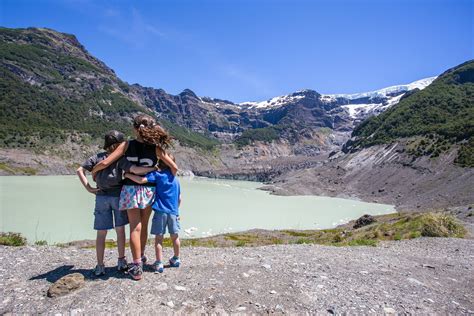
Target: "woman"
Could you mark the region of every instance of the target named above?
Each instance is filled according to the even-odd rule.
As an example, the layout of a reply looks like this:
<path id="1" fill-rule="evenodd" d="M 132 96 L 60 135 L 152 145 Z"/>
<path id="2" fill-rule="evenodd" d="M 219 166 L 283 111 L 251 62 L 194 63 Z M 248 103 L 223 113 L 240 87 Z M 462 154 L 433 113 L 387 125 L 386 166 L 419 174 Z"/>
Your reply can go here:
<path id="1" fill-rule="evenodd" d="M 177 167 L 175 163 L 164 150 L 170 146 L 171 142 L 171 136 L 161 127 L 160 127 L 152 117 L 148 115 L 139 115 L 134 118 L 133 125 L 135 135 L 135 139 L 121 144 L 109 157 L 96 165 L 93 170 L 93 174 L 105 168 L 118 159 L 123 155 L 131 162 L 139 166 L 148 167 L 155 166 L 159 159 L 164 161 L 167 165 L 173 165 Z M 148 234 L 148 224 L 152 209 L 151 206 L 153 202 L 155 191 L 154 184 L 138 184 L 129 179 L 125 179 L 120 196 L 120 210 L 126 210 L 127 212 L 130 224 L 130 246 L 133 258 L 133 261 L 130 267 L 129 272 L 133 279 L 137 280 L 141 279 L 143 271 L 142 265 L 146 262 L 145 250 Z"/>

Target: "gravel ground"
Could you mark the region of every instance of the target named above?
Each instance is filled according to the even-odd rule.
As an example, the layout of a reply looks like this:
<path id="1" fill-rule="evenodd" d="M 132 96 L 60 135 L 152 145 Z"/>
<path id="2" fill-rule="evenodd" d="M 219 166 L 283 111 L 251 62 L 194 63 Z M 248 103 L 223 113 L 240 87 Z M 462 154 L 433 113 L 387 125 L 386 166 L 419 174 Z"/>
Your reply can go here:
<path id="1" fill-rule="evenodd" d="M 93 278 L 89 269 L 94 266 L 95 254 L 93 249 L 61 248 L 52 246 L 0 247 L 0 313 L 62 313 L 79 314 L 114 313 L 232 313 L 346 313 L 434 313 L 474 314 L 474 239 L 419 238 L 414 240 L 382 243 L 377 247 L 337 247 L 314 245 L 282 245 L 246 248 L 184 248 L 182 256 L 183 266 L 177 269 L 169 268 L 162 274 L 154 274 L 148 269 L 141 281 L 133 281 L 127 275 L 115 272 L 116 252 L 107 249 L 106 260 L 108 274 L 102 278 Z M 46 293 L 50 285 L 61 277 L 77 271 L 86 277 L 85 287 L 60 298 L 47 298 Z M 165 254 L 170 255 L 168 248 Z"/>

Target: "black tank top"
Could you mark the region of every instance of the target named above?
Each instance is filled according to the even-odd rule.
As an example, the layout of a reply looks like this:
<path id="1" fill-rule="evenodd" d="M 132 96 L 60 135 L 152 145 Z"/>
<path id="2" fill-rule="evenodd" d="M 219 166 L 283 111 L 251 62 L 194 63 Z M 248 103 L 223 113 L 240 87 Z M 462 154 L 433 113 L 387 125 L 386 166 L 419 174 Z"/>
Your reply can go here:
<path id="1" fill-rule="evenodd" d="M 156 166 L 158 159 L 156 155 L 156 149 L 155 145 L 150 145 L 140 142 L 136 140 L 132 140 L 128 142 L 128 147 L 125 153 L 125 156 L 128 161 L 138 166 L 149 167 Z M 138 185 L 138 184 L 127 178 L 123 182 L 124 185 Z M 156 186 L 152 183 L 149 183 L 145 186 Z"/>

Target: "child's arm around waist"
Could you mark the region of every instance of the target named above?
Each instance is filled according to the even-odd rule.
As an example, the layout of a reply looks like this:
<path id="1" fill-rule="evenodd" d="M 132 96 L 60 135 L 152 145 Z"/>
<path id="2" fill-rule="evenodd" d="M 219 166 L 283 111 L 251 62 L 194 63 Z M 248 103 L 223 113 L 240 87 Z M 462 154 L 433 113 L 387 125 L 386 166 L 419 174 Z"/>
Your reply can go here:
<path id="1" fill-rule="evenodd" d="M 76 173 L 78 176 L 85 189 L 89 192 L 93 194 L 95 194 L 100 190 L 97 188 L 93 188 L 89 183 L 86 177 L 85 171 L 86 171 L 81 165 L 76 171 Z"/>
<path id="2" fill-rule="evenodd" d="M 132 173 L 136 175 L 144 175 L 150 172 L 155 171 L 156 171 L 156 168 L 154 167 L 143 167 L 134 165 L 130 167 L 130 173 Z"/>
<path id="3" fill-rule="evenodd" d="M 129 173 L 125 173 L 124 176 L 129 179 L 138 184 L 144 184 L 148 183 L 148 181 L 146 177 L 142 177 L 134 174 Z"/>

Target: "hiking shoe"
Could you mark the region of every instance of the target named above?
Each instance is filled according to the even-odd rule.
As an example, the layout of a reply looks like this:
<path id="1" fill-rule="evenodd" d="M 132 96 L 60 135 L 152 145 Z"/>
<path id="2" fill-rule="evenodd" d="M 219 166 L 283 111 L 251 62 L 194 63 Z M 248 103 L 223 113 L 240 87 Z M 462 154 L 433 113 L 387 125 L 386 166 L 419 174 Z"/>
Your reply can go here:
<path id="1" fill-rule="evenodd" d="M 180 261 L 179 257 L 173 256 L 169 261 L 170 267 L 173 267 L 178 268 L 180 265 Z"/>
<path id="2" fill-rule="evenodd" d="M 129 265 L 128 272 L 132 278 L 132 279 L 136 280 L 140 280 L 142 277 L 143 269 L 141 264 L 133 263 Z"/>
<path id="3" fill-rule="evenodd" d="M 156 261 L 153 265 L 154 272 L 157 273 L 163 273 L 164 270 L 164 266 L 162 262 L 160 261 Z"/>
<path id="4" fill-rule="evenodd" d="M 123 272 L 128 270 L 128 266 L 127 261 L 125 257 L 121 258 L 118 258 L 117 265 L 117 270 Z"/>
<path id="5" fill-rule="evenodd" d="M 142 255 L 141 258 L 142 263 L 145 264 L 146 264 L 146 263 L 148 259 L 146 255 Z"/>
<path id="6" fill-rule="evenodd" d="M 103 265 L 96 265 L 95 269 L 93 271 L 95 276 L 97 277 L 105 275 L 105 266 Z"/>

